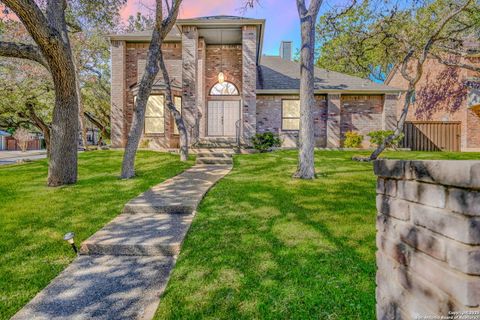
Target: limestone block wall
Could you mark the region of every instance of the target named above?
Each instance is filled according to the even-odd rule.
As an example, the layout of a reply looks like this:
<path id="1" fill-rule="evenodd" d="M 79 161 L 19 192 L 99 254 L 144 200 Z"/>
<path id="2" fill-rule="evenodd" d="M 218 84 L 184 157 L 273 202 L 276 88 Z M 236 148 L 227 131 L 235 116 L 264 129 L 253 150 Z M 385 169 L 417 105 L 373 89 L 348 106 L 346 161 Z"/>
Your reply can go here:
<path id="1" fill-rule="evenodd" d="M 377 188 L 377 272 L 376 279 L 377 319 L 438 319 L 442 316 L 452 319 L 480 319 L 480 161 L 413 161 L 379 160 L 374 165 L 375 173 L 378 177 Z"/>

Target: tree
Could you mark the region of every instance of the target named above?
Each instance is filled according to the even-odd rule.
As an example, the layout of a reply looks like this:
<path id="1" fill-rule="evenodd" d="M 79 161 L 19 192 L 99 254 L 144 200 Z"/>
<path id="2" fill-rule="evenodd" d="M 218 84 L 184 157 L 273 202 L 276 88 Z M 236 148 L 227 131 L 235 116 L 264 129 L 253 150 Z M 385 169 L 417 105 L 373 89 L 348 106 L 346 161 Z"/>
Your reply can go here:
<path id="1" fill-rule="evenodd" d="M 443 1 L 439 1 L 441 7 L 437 7 L 439 3 L 433 3 L 431 7 L 429 6 L 418 11 L 413 22 L 410 37 L 404 38 L 402 44 L 405 54 L 402 61 L 398 66 L 400 72 L 403 78 L 408 81 L 408 87 L 405 95 L 403 108 L 399 119 L 393 133 L 385 139 L 369 157 L 369 161 L 376 160 L 390 142 L 396 139 L 402 134 L 406 119 L 411 105 L 415 97 L 417 83 L 422 77 L 424 64 L 429 56 L 434 55 L 436 50 L 443 51 L 444 49 L 442 43 L 447 46 L 453 41 L 463 43 L 465 26 L 469 27 L 459 20 L 453 21 L 472 4 L 473 0 L 467 0 L 462 3 L 452 3 L 445 7 Z M 420 29 L 416 29 L 426 25 L 430 28 L 425 28 L 419 39 L 418 34 Z M 436 16 L 431 14 L 436 12 Z M 433 15 L 437 19 L 432 19 Z M 455 37 L 460 35 L 460 39 Z"/>
<path id="2" fill-rule="evenodd" d="M 24 128 L 18 128 L 13 135 L 13 136 L 16 141 L 22 152 L 26 152 L 28 147 L 28 142 L 32 140 L 32 136 L 28 130 Z"/>
<path id="3" fill-rule="evenodd" d="M 145 120 L 145 115 L 146 107 L 152 88 L 155 79 L 161 67 L 166 87 L 166 104 L 169 110 L 173 112 L 180 135 L 181 160 L 186 160 L 188 154 L 186 133 L 186 129 L 180 113 L 176 109 L 172 101 L 172 92 L 167 70 L 166 70 L 161 49 L 163 41 L 174 25 L 177 18 L 181 0 L 165 0 L 165 8 L 163 5 L 163 0 L 156 0 L 155 25 L 152 34 L 152 38 L 149 47 L 146 68 L 139 85 L 139 89 L 135 103 L 133 119 L 128 138 L 123 159 L 121 178 L 128 179 L 134 177 L 135 173 L 134 166 L 136 154 Z M 164 13 L 164 8 L 167 16 L 163 19 Z"/>
<path id="4" fill-rule="evenodd" d="M 361 3 L 348 14 L 337 19 L 332 19 L 335 13 L 329 12 L 322 17 L 318 28 L 321 41 L 323 45 L 318 64 L 327 67 L 337 65 L 341 72 L 382 80 L 394 66 L 408 83 L 408 87 L 404 97 L 404 105 L 395 130 L 370 156 L 369 160 L 375 160 L 390 142 L 401 135 L 412 101 L 417 98 L 416 86 L 423 73 L 424 64 L 427 59 L 438 59 L 441 63 L 476 70 L 480 69 L 463 61 L 463 42 L 478 30 L 480 18 L 478 5 L 474 1 L 462 0 L 409 1 L 402 7 L 383 1 Z M 455 94 L 459 95 L 461 90 L 456 90 Z M 435 103 L 428 106 L 434 109 Z M 430 110 L 421 110 L 426 114 Z"/>
<path id="5" fill-rule="evenodd" d="M 315 179 L 314 154 L 314 147 L 315 143 L 314 134 L 314 122 L 313 118 L 312 107 L 315 103 L 314 92 L 314 65 L 315 43 L 315 27 L 319 10 L 323 0 L 312 0 L 307 11 L 305 0 L 297 0 L 297 7 L 300 19 L 301 27 L 301 35 L 302 43 L 300 53 L 300 119 L 299 142 L 299 157 L 297 170 L 293 177 L 304 179 Z"/>
<path id="6" fill-rule="evenodd" d="M 48 186 L 57 186 L 75 183 L 77 179 L 77 140 L 78 118 L 78 101 L 75 80 L 75 71 L 65 17 L 65 11 L 67 4 L 65 0 L 47 0 L 45 14 L 33 0 L 2 0 L 4 4 L 14 12 L 29 32 L 37 45 L 0 41 L 0 55 L 10 57 L 22 58 L 36 61 L 48 69 L 51 73 L 55 89 L 55 106 L 53 112 L 51 150 L 49 165 L 48 180 Z"/>

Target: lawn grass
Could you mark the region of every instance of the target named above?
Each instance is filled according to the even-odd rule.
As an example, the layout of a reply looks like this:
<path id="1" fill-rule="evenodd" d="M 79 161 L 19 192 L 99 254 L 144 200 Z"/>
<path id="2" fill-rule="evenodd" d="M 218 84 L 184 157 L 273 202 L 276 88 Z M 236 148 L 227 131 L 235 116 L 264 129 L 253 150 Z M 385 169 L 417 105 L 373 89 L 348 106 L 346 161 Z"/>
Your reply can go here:
<path id="1" fill-rule="evenodd" d="M 43 160 L 26 164 L 0 167 L 0 319 L 8 319 L 42 289 L 75 258 L 73 250 L 61 239 L 66 232 L 73 230 L 76 234 L 76 242 L 80 243 L 120 213 L 125 203 L 150 187 L 181 172 L 193 163 L 181 163 L 176 155 L 142 151 L 137 154 L 137 178 L 127 181 L 118 179 L 123 152 L 115 151 L 97 151 L 79 154 L 79 182 L 73 186 L 54 188 L 46 188 L 47 161 Z"/>
<path id="2" fill-rule="evenodd" d="M 156 315 L 156 319 L 375 319 L 375 179 L 371 164 L 350 161 L 353 155 L 369 153 L 330 151 L 316 151 L 316 167 L 319 177 L 313 181 L 301 181 L 290 178 L 296 167 L 296 151 L 282 151 L 274 153 L 236 156 L 234 170 L 211 190 L 200 206 L 184 244 L 179 258 Z M 480 154 L 397 152 L 390 152 L 383 155 L 388 158 L 421 159 L 480 159 Z"/>

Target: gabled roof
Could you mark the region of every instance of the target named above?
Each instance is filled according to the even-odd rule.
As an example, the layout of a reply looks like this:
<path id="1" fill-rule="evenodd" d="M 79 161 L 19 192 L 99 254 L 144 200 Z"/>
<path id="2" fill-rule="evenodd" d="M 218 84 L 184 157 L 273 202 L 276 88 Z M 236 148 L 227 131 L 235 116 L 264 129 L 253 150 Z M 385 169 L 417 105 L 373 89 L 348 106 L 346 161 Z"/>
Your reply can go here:
<path id="1" fill-rule="evenodd" d="M 277 56 L 262 56 L 261 60 L 257 73 L 257 93 L 262 94 L 281 94 L 298 93 L 300 86 L 300 65 L 298 62 L 287 60 Z M 370 80 L 344 74 L 315 67 L 315 93 L 339 92 L 354 93 L 395 93 L 403 91 L 402 89 L 391 87 L 380 83 L 376 83 Z"/>

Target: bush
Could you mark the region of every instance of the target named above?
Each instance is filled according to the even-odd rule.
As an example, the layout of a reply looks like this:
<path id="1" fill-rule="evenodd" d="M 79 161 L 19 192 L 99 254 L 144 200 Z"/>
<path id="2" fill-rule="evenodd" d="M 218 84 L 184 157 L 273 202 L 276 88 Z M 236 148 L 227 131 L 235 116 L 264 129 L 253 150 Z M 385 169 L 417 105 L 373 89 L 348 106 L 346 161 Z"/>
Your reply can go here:
<path id="1" fill-rule="evenodd" d="M 377 131 L 373 131 L 367 134 L 371 138 L 370 142 L 375 145 L 378 146 L 384 142 L 387 137 L 394 134 L 394 130 L 381 130 Z M 403 139 L 404 135 L 402 132 L 399 136 L 386 145 L 387 148 L 396 148 L 402 139 Z"/>
<path id="2" fill-rule="evenodd" d="M 281 140 L 278 135 L 270 132 L 265 132 L 267 133 L 263 133 L 255 134 L 255 135 L 251 140 L 255 149 L 261 152 L 264 152 L 274 147 L 278 147 L 281 146 Z"/>
<path id="3" fill-rule="evenodd" d="M 357 148 L 361 146 L 362 142 L 364 137 L 356 132 L 350 131 L 349 131 L 345 133 L 344 147 L 349 148 Z"/>

